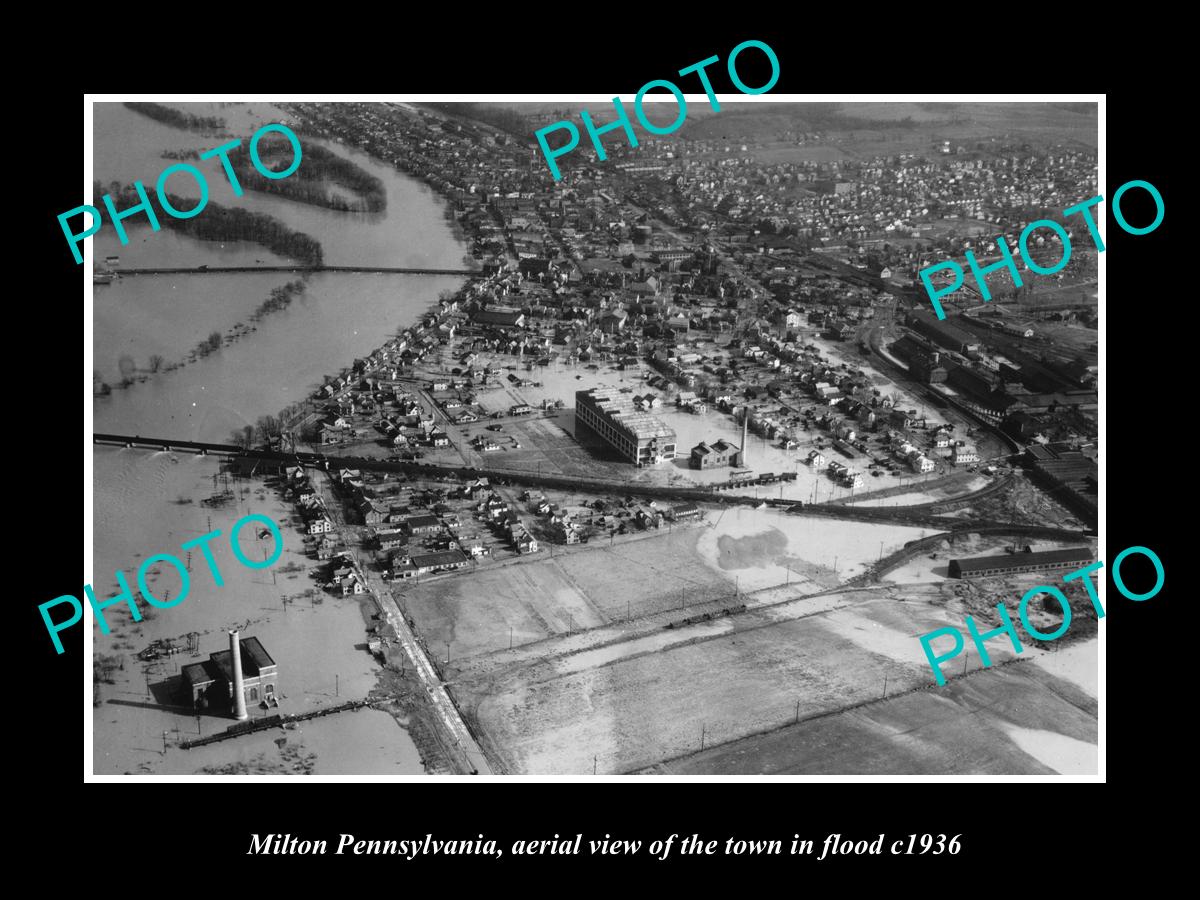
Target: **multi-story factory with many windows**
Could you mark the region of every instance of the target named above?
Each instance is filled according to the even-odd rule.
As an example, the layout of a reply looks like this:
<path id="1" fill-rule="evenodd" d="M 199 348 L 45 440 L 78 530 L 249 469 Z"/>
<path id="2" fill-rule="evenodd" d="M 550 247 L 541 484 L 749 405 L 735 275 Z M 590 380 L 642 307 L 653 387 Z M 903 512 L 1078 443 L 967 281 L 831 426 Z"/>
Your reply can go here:
<path id="1" fill-rule="evenodd" d="M 617 389 L 596 389 L 576 392 L 576 428 L 582 424 L 616 450 L 626 460 L 638 466 L 653 464 L 674 458 L 676 449 L 676 433 L 657 417 L 636 409 L 631 401 Z"/>

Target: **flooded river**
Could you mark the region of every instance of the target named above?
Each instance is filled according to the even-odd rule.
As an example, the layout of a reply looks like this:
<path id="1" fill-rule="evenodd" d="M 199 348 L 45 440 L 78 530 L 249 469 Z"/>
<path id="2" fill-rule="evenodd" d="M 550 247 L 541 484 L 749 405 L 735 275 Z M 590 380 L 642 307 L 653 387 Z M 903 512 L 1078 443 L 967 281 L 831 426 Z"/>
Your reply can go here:
<path id="1" fill-rule="evenodd" d="M 287 309 L 269 314 L 250 332 L 206 357 L 187 362 L 192 349 L 213 331 L 224 334 L 248 317 L 276 287 L 294 279 L 285 272 L 242 275 L 128 276 L 95 288 L 93 323 L 94 370 L 107 383 L 148 374 L 152 355 L 184 365 L 93 401 L 93 429 L 223 442 L 235 430 L 304 397 L 316 385 L 415 320 L 445 290 L 459 287 L 461 277 L 321 273 L 307 278 L 307 289 Z M 327 702 L 330 683 L 341 700 L 364 696 L 373 684 L 375 664 L 362 648 L 366 630 L 356 602 L 329 603 L 290 615 L 271 599 L 309 586 L 307 574 L 238 590 L 233 585 L 196 594 L 179 607 L 163 610 L 137 634 L 130 623 L 123 632 L 131 653 L 153 638 L 175 636 L 190 630 L 203 631 L 202 653 L 220 649 L 222 628 L 248 619 L 277 657 L 282 679 L 298 706 Z M 337 212 L 251 192 L 235 198 L 215 159 L 198 164 L 210 177 L 211 201 L 271 215 L 320 241 L 330 264 L 460 268 L 466 249 L 443 214 L 444 203 L 425 185 L 338 143 L 324 145 L 381 178 L 387 191 L 387 210 L 374 214 Z M 178 549 L 178 543 L 233 514 L 209 515 L 198 502 L 211 491 L 217 460 L 100 448 L 94 452 L 94 586 L 114 587 L 114 570 L 133 571 L 140 557 Z M 215 147 L 230 138 L 173 128 L 116 104 L 95 104 L 94 178 L 103 184 L 140 180 L 152 189 L 159 172 L 172 162 L 162 152 Z M 181 725 L 134 703 L 134 694 L 149 692 L 137 678 L 119 678 L 95 718 L 97 772 L 194 772 L 223 754 L 155 751 L 157 731 Z M 279 264 L 289 262 L 254 244 L 217 244 L 149 228 L 143 216 L 128 220 L 130 243 L 123 247 L 107 225 L 94 239 L 96 259 L 119 255 L 119 267 Z M 319 773 L 421 775 L 423 766 L 407 733 L 380 714 L 357 715 L 353 725 L 371 724 L 373 737 L 350 753 L 336 753 L 318 738 L 329 726 L 307 726 Z M 263 122 L 286 120 L 286 114 L 265 104 L 205 104 L 187 105 L 195 115 L 224 117 L 230 133 L 246 139 Z M 260 491 L 241 498 L 238 512 L 265 512 L 285 524 L 289 511 Z M 304 566 L 298 531 L 284 525 L 287 557 Z M 188 177 L 174 177 L 169 190 L 182 196 L 198 196 Z M 96 633 L 96 653 L 112 653 L 115 637 Z"/>

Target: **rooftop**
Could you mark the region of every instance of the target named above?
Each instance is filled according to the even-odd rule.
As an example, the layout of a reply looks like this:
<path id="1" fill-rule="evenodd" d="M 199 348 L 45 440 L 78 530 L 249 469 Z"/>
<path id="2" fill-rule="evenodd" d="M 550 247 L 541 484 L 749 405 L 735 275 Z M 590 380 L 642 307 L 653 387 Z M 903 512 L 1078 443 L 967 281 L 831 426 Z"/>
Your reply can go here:
<path id="1" fill-rule="evenodd" d="M 1082 547 L 1035 552 L 1023 552 L 993 556 L 951 560 L 962 573 L 1000 568 L 1046 565 L 1050 564 L 1079 562 L 1085 565 L 1093 561 L 1093 555 L 1089 547 Z"/>
<path id="2" fill-rule="evenodd" d="M 257 676 L 262 669 L 276 665 L 257 637 L 240 638 L 239 643 L 243 674 L 247 678 Z M 227 649 L 210 654 L 211 662 L 218 668 L 225 680 L 232 681 L 231 652 Z"/>
<path id="3" fill-rule="evenodd" d="M 419 568 L 423 568 L 459 564 L 467 562 L 467 556 L 460 550 L 449 550 L 426 554 L 413 554 L 411 557 L 413 565 Z"/>
<path id="4" fill-rule="evenodd" d="M 581 398 L 586 398 L 614 422 L 625 429 L 638 440 L 661 438 L 675 439 L 677 433 L 656 416 L 636 409 L 631 398 L 612 388 L 595 388 L 590 390 L 577 392 L 577 405 Z"/>

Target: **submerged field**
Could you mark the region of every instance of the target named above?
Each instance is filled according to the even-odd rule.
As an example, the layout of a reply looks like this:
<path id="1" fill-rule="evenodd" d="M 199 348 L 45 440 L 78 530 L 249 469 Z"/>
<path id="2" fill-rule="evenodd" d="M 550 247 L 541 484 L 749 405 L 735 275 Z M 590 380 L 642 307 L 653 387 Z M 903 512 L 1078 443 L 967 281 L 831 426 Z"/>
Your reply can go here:
<path id="1" fill-rule="evenodd" d="M 591 547 L 534 562 L 512 563 L 469 578 L 448 577 L 405 592 L 405 603 L 432 648 L 451 640 L 447 675 L 454 697 L 500 772 L 540 774 L 654 771 L 1005 772 L 1093 771 L 1096 734 L 1095 692 L 1023 661 L 1045 654 L 1028 647 L 1019 664 L 981 672 L 979 655 L 972 646 L 947 666 L 948 687 L 937 688 L 917 636 L 948 625 L 961 627 L 969 599 L 945 581 L 838 590 L 835 583 L 876 557 L 881 539 L 886 552 L 924 532 L 898 528 L 883 536 L 873 526 L 793 518 L 792 532 L 767 519 L 768 510 L 743 510 L 743 517 L 605 548 Z M 718 613 L 731 604 L 730 578 L 736 577 L 744 610 L 693 623 L 683 621 L 697 612 Z M 1010 644 L 996 640 L 987 645 L 994 665 L 1015 658 Z M 982 736 L 971 733 L 974 712 L 994 707 Z M 793 578 L 784 566 L 791 558 L 813 567 L 810 577 Z M 702 746 L 722 745 L 734 756 L 696 758 Z M 735 742 L 764 734 L 763 750 L 751 752 Z M 820 560 L 838 551 L 840 579 Z M 848 725 L 831 718 L 852 706 Z"/>
<path id="2" fill-rule="evenodd" d="M 983 671 L 946 685 L 859 707 L 854 710 L 745 739 L 654 767 L 656 774 L 897 774 L 952 775 L 1095 774 L 1097 770 L 1097 708 L 1095 698 L 1080 688 L 1034 664 L 1021 664 Z"/>
<path id="3" fill-rule="evenodd" d="M 411 737 L 391 716 L 373 711 L 349 713 L 304 723 L 295 731 L 272 730 L 188 751 L 179 742 L 223 730 L 234 721 L 226 712 L 206 711 L 198 719 L 178 693 L 180 668 L 228 647 L 227 629 L 238 628 L 244 637 L 257 637 L 278 665 L 279 708 L 249 707 L 251 717 L 303 713 L 364 697 L 376 686 L 380 667 L 366 651 L 366 625 L 358 599 L 335 597 L 317 589 L 292 510 L 260 481 L 232 482 L 237 502 L 209 507 L 200 502 L 213 493 L 216 458 L 99 447 L 94 451 L 96 551 L 91 583 L 99 600 L 119 593 L 114 572 L 122 569 L 136 592 L 135 574 L 142 559 L 157 553 L 176 553 L 190 566 L 190 593 L 178 606 L 155 610 L 138 597 L 144 621 L 134 623 L 123 603 L 105 610 L 112 634 L 93 629 L 94 661 L 111 660 L 107 681 L 97 682 L 92 713 L 93 771 L 97 774 L 192 774 L 207 766 L 229 765 L 240 771 L 310 771 L 333 774 L 423 774 L 423 766 Z M 285 547 L 279 560 L 268 569 L 253 571 L 235 560 L 227 538 L 234 522 L 247 513 L 264 514 L 280 525 Z M 189 632 L 195 632 L 199 649 L 144 664 L 135 655 L 157 639 L 174 639 L 184 646 Z M 190 558 L 179 545 L 216 528 L 222 533 L 210 545 L 224 585 L 216 586 L 198 549 Z M 179 596 L 182 581 L 168 564 L 149 568 L 148 584 L 159 597 Z M 264 556 L 272 540 L 259 541 L 252 526 L 243 530 L 241 544 L 252 559 Z M 341 731 L 359 736 L 352 747 L 340 747 L 329 737 Z"/>
<path id="4" fill-rule="evenodd" d="M 840 580 L 857 574 L 880 555 L 929 533 L 926 529 L 867 524 L 831 528 L 827 520 L 788 515 L 771 509 L 707 509 L 708 521 L 609 543 L 608 539 L 549 553 L 504 565 L 482 564 L 476 570 L 398 588 L 397 594 L 431 647 L 449 651 L 452 660 L 520 645 L 639 616 L 680 610 L 681 618 L 708 604 L 749 602 L 744 594 L 787 583 L 796 592 L 808 594 L 834 587 Z"/>

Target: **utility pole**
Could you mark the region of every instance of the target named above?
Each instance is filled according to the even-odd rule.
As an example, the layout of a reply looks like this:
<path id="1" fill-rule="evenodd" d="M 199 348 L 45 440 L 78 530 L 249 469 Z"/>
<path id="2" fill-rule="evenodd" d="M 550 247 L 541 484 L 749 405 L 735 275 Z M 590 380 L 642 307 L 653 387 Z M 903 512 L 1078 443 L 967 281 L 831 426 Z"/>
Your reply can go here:
<path id="1" fill-rule="evenodd" d="M 883 693 L 883 698 L 886 698 L 886 696 L 888 676 L 885 673 L 885 679 Z"/>
<path id="2" fill-rule="evenodd" d="M 450 642 L 446 640 L 447 652 L 446 663 L 449 664 L 450 660 Z"/>
<path id="3" fill-rule="evenodd" d="M 513 628 L 510 624 L 510 635 L 509 648 L 511 651 L 513 644 Z"/>
<path id="4" fill-rule="evenodd" d="M 597 773 L 598 756 L 594 754 L 593 767 L 593 775 L 596 775 Z"/>
<path id="5" fill-rule="evenodd" d="M 335 673 L 335 697 L 340 695 L 340 676 Z"/>
<path id="6" fill-rule="evenodd" d="M 167 751 L 167 739 L 168 731 L 164 730 L 162 733 L 163 739 L 163 748 L 162 755 L 165 756 Z"/>
<path id="7" fill-rule="evenodd" d="M 703 750 L 705 741 L 706 729 L 706 723 L 702 723 L 702 731 L 700 745 L 700 749 Z"/>
<path id="8" fill-rule="evenodd" d="M 798 725 L 799 719 L 799 712 L 800 702 L 801 701 L 797 700 L 795 710 L 795 721 Z"/>

